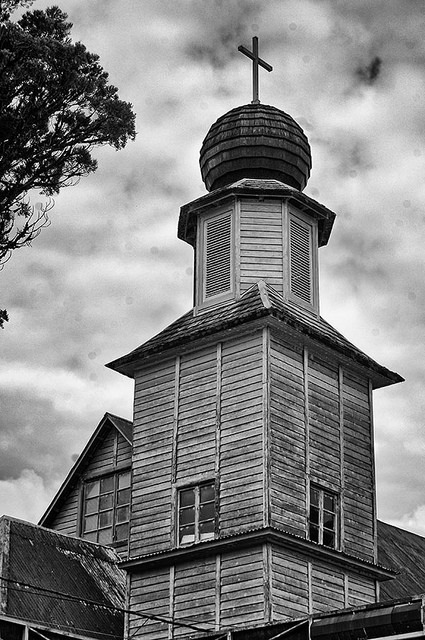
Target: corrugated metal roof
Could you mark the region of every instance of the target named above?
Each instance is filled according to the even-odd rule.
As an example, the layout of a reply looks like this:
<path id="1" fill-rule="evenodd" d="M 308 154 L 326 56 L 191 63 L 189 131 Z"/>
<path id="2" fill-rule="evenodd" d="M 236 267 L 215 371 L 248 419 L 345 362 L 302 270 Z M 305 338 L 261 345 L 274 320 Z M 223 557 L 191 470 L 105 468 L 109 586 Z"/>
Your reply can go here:
<path id="1" fill-rule="evenodd" d="M 425 537 L 407 531 L 386 523 L 378 521 L 378 559 L 379 563 L 395 569 L 399 574 L 393 579 L 381 584 L 381 600 L 389 600 L 409 597 L 413 595 L 425 593 Z"/>
<path id="2" fill-rule="evenodd" d="M 3 516 L 1 520 L 2 542 L 2 613 L 29 623 L 49 625 L 53 629 L 105 640 L 112 640 L 123 637 L 123 610 L 125 603 L 125 574 L 117 565 L 119 558 L 112 549 L 55 532 L 36 525 Z"/>
<path id="3" fill-rule="evenodd" d="M 286 301 L 270 286 L 263 282 L 259 282 L 248 290 L 240 299 L 219 307 L 212 308 L 195 316 L 191 310 L 138 348 L 106 365 L 112 369 L 129 376 L 133 376 L 136 368 L 146 358 L 183 344 L 189 343 L 199 339 L 262 317 L 272 316 L 285 325 L 293 327 L 301 333 L 339 352 L 375 373 L 375 386 L 378 387 L 402 381 L 401 376 L 380 365 L 356 347 L 321 317 Z"/>

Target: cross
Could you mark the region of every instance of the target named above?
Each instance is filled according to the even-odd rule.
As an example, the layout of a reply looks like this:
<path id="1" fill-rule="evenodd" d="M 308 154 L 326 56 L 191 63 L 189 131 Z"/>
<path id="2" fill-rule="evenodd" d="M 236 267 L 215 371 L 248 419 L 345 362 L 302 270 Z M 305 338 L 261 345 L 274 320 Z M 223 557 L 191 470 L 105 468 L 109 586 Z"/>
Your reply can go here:
<path id="1" fill-rule="evenodd" d="M 258 67 L 261 66 L 269 72 L 273 71 L 273 67 L 261 59 L 258 54 L 258 37 L 254 36 L 252 39 L 252 46 L 253 50 L 252 52 L 241 44 L 238 48 L 238 52 L 239 51 L 245 55 L 253 61 L 253 97 L 252 104 L 260 104 L 259 95 L 259 86 Z"/>

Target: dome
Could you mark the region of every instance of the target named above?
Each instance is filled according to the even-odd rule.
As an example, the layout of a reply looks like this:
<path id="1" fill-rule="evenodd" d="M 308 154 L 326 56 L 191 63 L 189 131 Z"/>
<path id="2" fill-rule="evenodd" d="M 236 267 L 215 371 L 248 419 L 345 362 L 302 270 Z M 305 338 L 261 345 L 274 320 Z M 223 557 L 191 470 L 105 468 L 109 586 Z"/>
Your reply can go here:
<path id="1" fill-rule="evenodd" d="M 211 127 L 203 142 L 200 154 L 201 175 L 208 191 L 225 186 L 242 178 L 275 179 L 303 191 L 310 174 L 311 164 L 311 153 L 309 143 L 302 129 L 291 116 L 272 106 L 252 103 L 234 109 L 219 118 Z"/>

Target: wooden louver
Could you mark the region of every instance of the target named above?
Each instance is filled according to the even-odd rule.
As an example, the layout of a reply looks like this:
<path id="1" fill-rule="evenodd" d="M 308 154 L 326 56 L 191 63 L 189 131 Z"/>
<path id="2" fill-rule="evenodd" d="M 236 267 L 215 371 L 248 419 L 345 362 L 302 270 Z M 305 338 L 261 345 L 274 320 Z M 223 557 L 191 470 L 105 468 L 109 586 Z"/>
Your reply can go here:
<path id="1" fill-rule="evenodd" d="M 232 272 L 231 261 L 231 212 L 205 221 L 205 271 L 204 290 L 206 299 L 225 293 L 231 290 L 231 276 Z"/>
<path id="2" fill-rule="evenodd" d="M 299 220 L 290 217 L 290 278 L 291 292 L 300 299 L 308 303 L 313 303 L 312 286 L 312 258 L 311 235 L 311 227 Z"/>

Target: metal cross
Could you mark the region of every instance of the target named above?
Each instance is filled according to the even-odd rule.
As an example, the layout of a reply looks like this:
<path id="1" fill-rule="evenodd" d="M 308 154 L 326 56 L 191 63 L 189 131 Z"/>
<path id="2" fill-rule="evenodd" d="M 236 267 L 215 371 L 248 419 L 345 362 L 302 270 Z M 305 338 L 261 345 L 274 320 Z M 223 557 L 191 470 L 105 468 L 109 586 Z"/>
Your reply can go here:
<path id="1" fill-rule="evenodd" d="M 273 67 L 260 58 L 258 54 L 258 37 L 254 36 L 252 39 L 252 46 L 253 50 L 252 52 L 242 45 L 238 46 L 238 50 L 245 55 L 253 61 L 253 97 L 252 104 L 260 104 L 259 95 L 259 84 L 258 67 L 261 66 L 269 72 L 273 71 Z"/>

